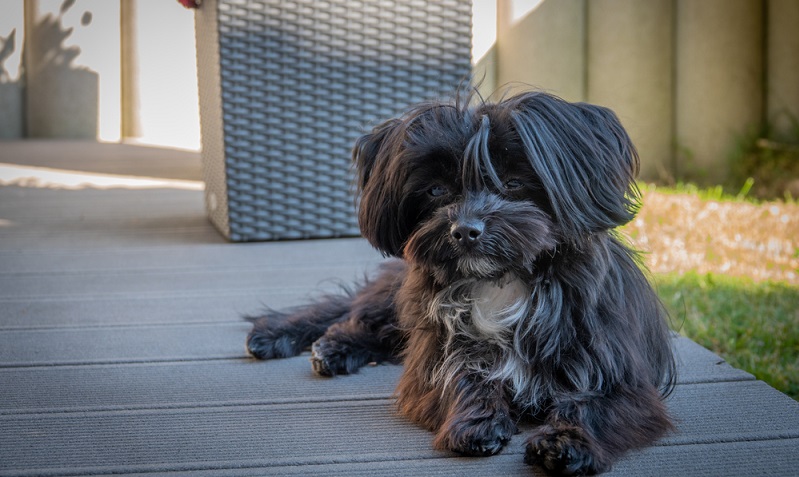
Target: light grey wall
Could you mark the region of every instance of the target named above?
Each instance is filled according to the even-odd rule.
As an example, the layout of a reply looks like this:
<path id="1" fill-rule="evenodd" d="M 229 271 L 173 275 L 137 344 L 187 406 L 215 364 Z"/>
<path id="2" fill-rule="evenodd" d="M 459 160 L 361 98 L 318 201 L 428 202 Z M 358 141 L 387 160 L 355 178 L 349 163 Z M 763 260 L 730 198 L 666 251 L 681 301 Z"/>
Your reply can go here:
<path id="1" fill-rule="evenodd" d="M 522 2 L 498 0 L 497 22 L 496 83 L 501 90 L 510 85 L 511 91 L 535 88 L 544 89 L 571 101 L 583 100 L 585 96 L 585 31 L 586 17 L 585 0 L 568 0 L 544 1 L 530 13 L 525 15 Z"/>
<path id="2" fill-rule="evenodd" d="M 75 138 L 115 142 L 123 140 L 162 146 L 199 149 L 199 116 L 194 38 L 194 12 L 186 9 L 173 0 L 0 0 L 0 138 Z"/>
<path id="3" fill-rule="evenodd" d="M 26 132 L 29 137 L 50 137 L 119 140 L 120 103 L 119 32 L 119 2 L 104 0 L 25 0 L 25 46 Z"/>

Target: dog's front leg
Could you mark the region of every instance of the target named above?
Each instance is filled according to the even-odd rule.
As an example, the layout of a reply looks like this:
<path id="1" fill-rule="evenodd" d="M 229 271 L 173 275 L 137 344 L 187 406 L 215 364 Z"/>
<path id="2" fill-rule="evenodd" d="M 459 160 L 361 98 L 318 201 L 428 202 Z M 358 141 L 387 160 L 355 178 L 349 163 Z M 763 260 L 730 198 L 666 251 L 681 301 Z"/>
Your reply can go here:
<path id="1" fill-rule="evenodd" d="M 314 371 L 320 376 L 331 376 L 354 373 L 367 364 L 385 362 L 397 363 L 404 345 L 405 337 L 398 325 L 395 307 L 395 295 L 405 276 L 406 266 L 402 261 L 389 261 L 381 266 L 379 275 L 358 290 L 352 300 L 347 319 L 333 324 L 312 345 L 311 363 Z"/>
<path id="2" fill-rule="evenodd" d="M 673 428 L 664 404 L 654 386 L 629 387 L 621 386 L 610 393 L 585 396 L 581 395 L 568 396 L 556 402 L 547 419 L 547 423 L 537 429 L 527 440 L 525 462 L 532 465 L 539 465 L 551 472 L 563 475 L 592 475 L 610 470 L 612 463 L 627 451 L 649 445 Z"/>
<path id="3" fill-rule="evenodd" d="M 457 378 L 450 394 L 449 411 L 445 420 L 438 431 L 434 443 L 435 448 L 450 450 L 468 456 L 488 456 L 498 453 L 508 442 L 516 431 L 516 425 L 512 418 L 508 399 L 501 383 L 487 380 L 473 374 L 467 374 Z"/>

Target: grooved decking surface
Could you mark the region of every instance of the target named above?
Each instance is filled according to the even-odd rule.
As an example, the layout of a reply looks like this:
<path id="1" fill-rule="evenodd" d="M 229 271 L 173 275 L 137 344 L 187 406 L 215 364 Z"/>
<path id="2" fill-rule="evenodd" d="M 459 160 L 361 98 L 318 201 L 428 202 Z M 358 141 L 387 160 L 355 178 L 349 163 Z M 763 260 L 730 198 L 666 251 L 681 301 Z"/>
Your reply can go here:
<path id="1" fill-rule="evenodd" d="M 339 475 L 344 476 L 531 475 L 533 470 L 522 464 L 523 436 L 516 436 L 500 455 L 488 458 L 464 458 L 431 449 L 431 435 L 395 414 L 391 394 L 401 369 L 396 366 L 372 366 L 353 376 L 325 379 L 312 376 L 307 356 L 260 363 L 245 357 L 244 339 L 249 327 L 239 318 L 264 306 L 287 307 L 356 279 L 374 268 L 382 258 L 361 239 L 236 244 L 226 243 L 206 221 L 201 190 L 180 184 L 146 188 L 137 186 L 64 188 L 53 182 L 14 179 L 19 174 L 41 175 L 43 167 L 60 170 L 198 180 L 199 157 L 195 154 L 139 147 L 63 142 L 0 143 L 0 216 L 0 475 Z M 668 403 L 678 422 L 678 430 L 655 446 L 622 459 L 609 475 L 798 475 L 799 470 L 799 404 L 683 337 L 674 341 L 680 360 L 680 383 Z"/>

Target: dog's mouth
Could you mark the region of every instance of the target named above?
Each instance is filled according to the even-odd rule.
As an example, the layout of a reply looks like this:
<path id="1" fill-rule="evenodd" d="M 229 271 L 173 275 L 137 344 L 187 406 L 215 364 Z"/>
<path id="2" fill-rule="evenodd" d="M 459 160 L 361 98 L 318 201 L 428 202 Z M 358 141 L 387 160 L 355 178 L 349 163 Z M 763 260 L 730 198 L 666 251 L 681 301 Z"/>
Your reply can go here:
<path id="1" fill-rule="evenodd" d="M 469 279 L 498 282 L 510 273 L 520 276 L 527 276 L 533 273 L 536 254 L 531 246 L 526 253 L 521 253 L 509 246 L 506 238 L 497 238 L 486 231 L 485 241 L 464 246 L 443 235 L 437 240 L 417 240 L 423 237 L 416 237 L 406 249 L 406 259 L 424 266 L 429 270 L 440 283 L 447 283 L 457 279 Z M 421 244 L 432 244 L 434 246 L 420 247 Z"/>
<path id="2" fill-rule="evenodd" d="M 458 279 L 470 279 L 482 281 L 500 282 L 511 273 L 525 275 L 506 260 L 474 249 L 466 251 L 451 247 L 445 247 L 434 251 L 430 250 L 424 254 L 406 254 L 406 258 L 420 265 L 424 266 L 439 283 L 446 284 Z"/>
<path id="3" fill-rule="evenodd" d="M 485 255 L 466 254 L 455 257 L 455 264 L 457 272 L 465 277 L 488 280 L 494 280 L 499 279 L 508 272 L 508 267 L 504 266 L 494 259 Z"/>

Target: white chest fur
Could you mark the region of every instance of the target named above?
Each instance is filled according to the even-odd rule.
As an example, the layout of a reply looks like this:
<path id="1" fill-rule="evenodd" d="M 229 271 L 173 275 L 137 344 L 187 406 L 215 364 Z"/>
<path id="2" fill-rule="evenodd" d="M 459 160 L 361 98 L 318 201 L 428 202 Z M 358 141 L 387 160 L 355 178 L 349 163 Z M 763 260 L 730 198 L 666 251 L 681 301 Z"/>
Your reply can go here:
<path id="1" fill-rule="evenodd" d="M 465 280 L 456 282 L 440 292 L 431 303 L 429 313 L 431 319 L 445 324 L 450 338 L 457 336 L 482 342 L 486 340 L 501 344 L 508 342 L 514 326 L 529 312 L 530 296 L 528 288 L 518 279 L 512 278 L 503 281 Z"/>
<path id="2" fill-rule="evenodd" d="M 530 298 L 527 289 L 520 280 L 513 278 L 504 281 L 464 280 L 456 282 L 440 292 L 431 303 L 429 313 L 431 319 L 445 325 L 447 332 L 444 352 L 447 360 L 457 355 L 465 359 L 463 355 L 468 348 L 469 360 L 476 360 L 475 365 L 488 359 L 496 358 L 496 351 L 512 348 L 513 335 L 516 324 L 523 320 L 529 311 Z"/>
<path id="3" fill-rule="evenodd" d="M 516 330 L 531 315 L 532 299 L 529 287 L 515 277 L 500 282 L 490 281 L 463 280 L 455 283 L 440 292 L 431 304 L 429 312 L 430 319 L 443 323 L 447 331 L 442 358 L 436 367 L 431 379 L 448 386 L 455 375 L 465 369 L 488 378 L 510 382 L 517 394 L 524 388 L 529 367 L 515 348 Z"/>
<path id="4" fill-rule="evenodd" d="M 508 335 L 517 323 L 525 317 L 529 310 L 528 306 L 530 297 L 528 288 L 518 279 L 514 279 L 501 285 L 494 282 L 478 282 L 472 291 L 471 324 L 475 331 L 484 338 L 495 341 L 506 342 L 512 338 Z"/>

